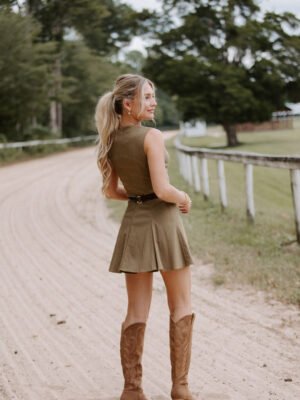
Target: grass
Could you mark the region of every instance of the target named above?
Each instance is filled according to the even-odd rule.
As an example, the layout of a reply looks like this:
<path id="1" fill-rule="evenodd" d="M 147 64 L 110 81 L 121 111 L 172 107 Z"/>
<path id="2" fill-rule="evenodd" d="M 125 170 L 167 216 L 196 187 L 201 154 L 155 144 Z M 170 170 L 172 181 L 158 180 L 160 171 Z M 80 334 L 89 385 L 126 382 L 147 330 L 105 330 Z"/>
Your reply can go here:
<path id="1" fill-rule="evenodd" d="M 215 285 L 249 284 L 270 294 L 281 301 L 300 305 L 300 247 L 295 241 L 295 226 L 289 175 L 288 170 L 259 167 L 254 167 L 254 184 L 256 215 L 255 223 L 251 224 L 247 222 L 245 207 L 245 197 L 244 170 L 241 164 L 225 162 L 225 170 L 229 205 L 225 213 L 221 211 L 218 192 L 216 162 L 209 159 L 209 167 L 211 198 L 206 202 L 200 194 L 193 193 L 193 189 L 187 184 L 179 174 L 177 156 L 172 141 L 168 141 L 167 145 L 170 156 L 169 172 L 171 183 L 190 194 L 193 201 L 192 213 L 183 216 L 192 251 L 196 257 L 207 263 L 213 263 L 215 272 L 211 279 Z M 288 131 L 245 133 L 238 135 L 242 143 L 238 150 L 249 151 L 272 154 L 300 154 L 300 125 L 296 124 L 295 129 Z M 213 148 L 225 146 L 225 136 L 219 128 L 211 127 L 210 133 L 218 132 L 218 136 L 208 136 L 200 138 L 185 138 L 184 144 Z M 125 208 L 124 202 L 109 201 L 112 216 L 120 220 Z"/>
<path id="2" fill-rule="evenodd" d="M 0 149 L 0 167 L 12 164 L 18 162 L 20 162 L 32 159 L 44 157 L 51 154 L 61 152 L 68 151 L 73 149 L 82 147 L 91 146 L 91 142 L 72 142 L 74 143 L 39 145 L 30 147 L 18 148 L 14 149 L 12 148 L 4 149 Z"/>
<path id="3" fill-rule="evenodd" d="M 237 135 L 241 143 L 238 147 L 234 148 L 238 151 L 244 151 L 270 154 L 293 155 L 300 155 L 300 117 L 294 120 L 294 129 L 274 131 L 241 133 Z M 184 137 L 181 143 L 191 146 L 195 146 L 222 149 L 226 147 L 226 137 L 221 126 L 213 126 L 208 128 L 208 136 L 194 138 Z"/>

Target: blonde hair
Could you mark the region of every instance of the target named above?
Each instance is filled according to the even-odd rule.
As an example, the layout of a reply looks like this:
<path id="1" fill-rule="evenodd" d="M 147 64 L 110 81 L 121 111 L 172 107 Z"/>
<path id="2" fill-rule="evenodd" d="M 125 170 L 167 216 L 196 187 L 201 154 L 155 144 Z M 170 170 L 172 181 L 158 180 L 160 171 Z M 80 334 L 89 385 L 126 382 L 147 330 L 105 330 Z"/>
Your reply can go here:
<path id="1" fill-rule="evenodd" d="M 114 134 L 120 127 L 120 122 L 123 111 L 123 99 L 128 98 L 133 100 L 135 97 L 139 105 L 138 117 L 142 113 L 144 101 L 143 94 L 143 88 L 145 83 L 149 83 L 154 91 L 154 84 L 148 79 L 139 75 L 125 74 L 118 77 L 115 83 L 113 90 L 104 94 L 99 100 L 96 107 L 95 116 L 95 121 L 98 133 L 97 164 L 103 178 L 102 192 L 105 194 L 109 185 L 112 169 L 109 159 L 108 154 L 113 142 Z"/>

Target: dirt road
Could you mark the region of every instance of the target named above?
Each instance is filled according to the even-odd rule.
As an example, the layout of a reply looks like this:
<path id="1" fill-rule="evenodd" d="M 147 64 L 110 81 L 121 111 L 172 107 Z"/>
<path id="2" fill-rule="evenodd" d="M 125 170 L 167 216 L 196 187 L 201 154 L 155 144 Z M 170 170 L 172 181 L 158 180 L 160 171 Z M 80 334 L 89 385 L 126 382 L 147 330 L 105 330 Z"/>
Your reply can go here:
<path id="1" fill-rule="evenodd" d="M 122 385 L 121 367 L 119 361 L 119 342 L 120 324 L 126 310 L 124 276 L 107 272 L 118 226 L 109 219 L 103 198 L 99 195 L 100 186 L 94 149 L 88 148 L 50 156 L 46 158 L 0 168 L 0 400 L 114 400 L 119 398 Z M 190 381 L 190 387 L 198 400 L 300 400 L 300 321 L 299 310 L 265 299 L 263 294 L 244 288 L 212 288 L 209 278 L 212 268 L 198 263 L 193 267 L 193 306 L 196 313 Z M 168 400 L 170 391 L 170 373 L 168 343 L 168 313 L 165 290 L 159 273 L 155 273 L 153 301 L 145 339 L 144 368 L 144 389 L 151 400 Z"/>

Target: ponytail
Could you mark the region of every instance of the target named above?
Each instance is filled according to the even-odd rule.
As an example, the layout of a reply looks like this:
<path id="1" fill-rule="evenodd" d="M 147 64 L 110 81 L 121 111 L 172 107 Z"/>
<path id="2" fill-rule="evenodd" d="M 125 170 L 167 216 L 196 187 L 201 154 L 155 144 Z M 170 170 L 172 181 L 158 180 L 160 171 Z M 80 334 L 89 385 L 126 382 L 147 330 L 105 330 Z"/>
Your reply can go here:
<path id="1" fill-rule="evenodd" d="M 119 116 L 116 112 L 115 109 L 113 92 L 108 92 L 101 97 L 98 102 L 96 108 L 95 117 L 95 121 L 97 129 L 99 135 L 98 140 L 98 145 L 97 164 L 99 169 L 102 174 L 103 179 L 102 190 L 103 194 L 106 194 L 110 179 L 112 170 L 108 157 L 108 153 L 112 145 L 114 132 L 119 128 Z"/>
<path id="2" fill-rule="evenodd" d="M 144 77 L 137 75 L 125 74 L 118 77 L 114 87 L 113 92 L 108 92 L 100 98 L 96 107 L 95 116 L 96 125 L 99 136 L 97 141 L 98 145 L 97 160 L 98 167 L 103 177 L 102 191 L 105 196 L 110 182 L 112 167 L 108 155 L 112 145 L 115 133 L 119 129 L 123 111 L 123 99 L 136 99 L 140 112 L 142 111 L 144 99 L 143 98 L 143 88 L 145 83 L 147 82 L 154 88 L 154 84 Z"/>

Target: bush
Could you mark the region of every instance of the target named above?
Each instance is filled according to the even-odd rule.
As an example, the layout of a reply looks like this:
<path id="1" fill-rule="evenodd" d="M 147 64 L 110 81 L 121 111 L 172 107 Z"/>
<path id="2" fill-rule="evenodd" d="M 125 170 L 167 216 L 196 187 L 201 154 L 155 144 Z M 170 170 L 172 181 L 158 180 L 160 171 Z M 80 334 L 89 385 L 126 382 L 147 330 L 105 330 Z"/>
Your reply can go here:
<path id="1" fill-rule="evenodd" d="M 0 134 L 0 143 L 6 143 L 7 141 L 7 139 L 5 135 L 4 134 Z"/>
<path id="2" fill-rule="evenodd" d="M 41 139 L 39 140 L 49 139 L 53 139 L 53 136 L 49 130 L 49 127 L 48 127 L 41 125 L 37 125 L 33 127 L 32 127 L 29 129 L 27 131 L 24 135 L 24 139 L 25 141 L 30 140 L 36 140 Z"/>

